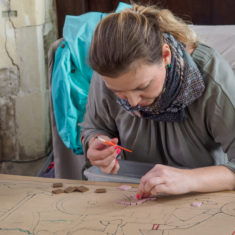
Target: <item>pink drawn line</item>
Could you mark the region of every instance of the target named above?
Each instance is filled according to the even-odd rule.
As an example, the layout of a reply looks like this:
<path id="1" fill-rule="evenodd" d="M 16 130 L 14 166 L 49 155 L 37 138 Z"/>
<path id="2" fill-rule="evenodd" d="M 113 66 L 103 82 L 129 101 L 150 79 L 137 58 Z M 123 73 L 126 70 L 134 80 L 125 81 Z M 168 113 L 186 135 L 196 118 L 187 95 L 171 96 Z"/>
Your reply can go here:
<path id="1" fill-rule="evenodd" d="M 153 224 L 152 230 L 157 230 L 159 228 L 159 224 Z"/>
<path id="2" fill-rule="evenodd" d="M 202 202 L 196 201 L 195 201 L 191 203 L 191 206 L 196 207 L 200 207 L 202 204 Z"/>
<path id="3" fill-rule="evenodd" d="M 126 191 L 132 188 L 132 186 L 128 185 L 122 185 L 118 188 L 121 190 Z"/>

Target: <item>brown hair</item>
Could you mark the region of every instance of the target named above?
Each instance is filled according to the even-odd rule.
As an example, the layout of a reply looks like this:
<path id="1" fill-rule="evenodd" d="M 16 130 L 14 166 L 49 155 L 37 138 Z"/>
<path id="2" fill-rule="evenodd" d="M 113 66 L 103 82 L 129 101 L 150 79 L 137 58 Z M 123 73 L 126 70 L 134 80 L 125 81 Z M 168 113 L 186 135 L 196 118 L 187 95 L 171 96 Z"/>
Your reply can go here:
<path id="1" fill-rule="evenodd" d="M 105 76 L 116 77 L 127 71 L 130 65 L 135 61 L 141 60 L 145 63 L 157 63 L 161 61 L 162 57 L 162 48 L 163 40 L 162 33 L 166 32 L 171 34 L 179 41 L 185 43 L 187 47 L 192 48 L 196 47 L 198 40 L 196 33 L 190 29 L 186 23 L 172 14 L 169 10 L 163 9 L 162 10 L 151 6 L 147 7 L 135 4 L 132 7 L 118 13 L 113 13 L 104 18 L 98 25 L 94 33 L 91 45 L 90 47 L 89 60 L 92 69 Z"/>

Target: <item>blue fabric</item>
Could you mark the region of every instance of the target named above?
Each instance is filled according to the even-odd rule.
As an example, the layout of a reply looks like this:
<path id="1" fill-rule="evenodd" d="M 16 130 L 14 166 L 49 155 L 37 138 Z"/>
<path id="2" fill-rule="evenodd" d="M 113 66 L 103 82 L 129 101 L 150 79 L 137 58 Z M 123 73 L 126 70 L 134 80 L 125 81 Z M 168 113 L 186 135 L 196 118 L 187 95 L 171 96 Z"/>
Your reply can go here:
<path id="1" fill-rule="evenodd" d="M 51 84 L 53 108 L 58 132 L 62 140 L 67 147 L 73 150 L 74 154 L 83 154 L 82 145 L 80 139 L 80 135 L 81 127 L 77 125 L 82 122 L 84 117 L 90 82 L 93 71 L 88 64 L 88 53 L 93 33 L 97 25 L 101 19 L 108 15 L 107 13 L 94 12 L 90 12 L 79 16 L 66 16 L 63 32 L 64 41 L 60 45 L 56 51 L 52 76 L 52 84 Z M 132 5 L 123 3 L 119 3 L 116 12 L 118 12 Z"/>

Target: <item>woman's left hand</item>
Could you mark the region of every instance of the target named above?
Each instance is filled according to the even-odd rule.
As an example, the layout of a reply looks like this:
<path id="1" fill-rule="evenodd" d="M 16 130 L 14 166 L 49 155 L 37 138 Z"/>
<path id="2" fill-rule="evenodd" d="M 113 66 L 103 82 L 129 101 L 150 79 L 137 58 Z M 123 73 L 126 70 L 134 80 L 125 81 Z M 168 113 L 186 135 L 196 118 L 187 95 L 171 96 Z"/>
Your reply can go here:
<path id="1" fill-rule="evenodd" d="M 182 194 L 190 192 L 192 188 L 193 182 L 193 178 L 191 175 L 191 170 L 185 169 L 180 169 L 172 167 L 159 164 L 157 164 L 148 172 L 141 178 L 141 181 L 138 190 L 137 194 L 137 198 L 140 199 L 143 197 L 147 197 L 150 195 L 158 195 L 159 193 L 168 194 Z"/>
<path id="2" fill-rule="evenodd" d="M 213 192 L 227 190 L 235 190 L 235 173 L 231 170 L 225 166 L 221 165 L 204 167 L 191 169 L 181 169 L 163 165 L 157 164 L 148 172 L 142 177 L 136 197 L 140 199 L 143 197 L 146 197 L 150 195 L 156 195 L 160 193 L 167 194 L 182 194 L 192 192 Z"/>

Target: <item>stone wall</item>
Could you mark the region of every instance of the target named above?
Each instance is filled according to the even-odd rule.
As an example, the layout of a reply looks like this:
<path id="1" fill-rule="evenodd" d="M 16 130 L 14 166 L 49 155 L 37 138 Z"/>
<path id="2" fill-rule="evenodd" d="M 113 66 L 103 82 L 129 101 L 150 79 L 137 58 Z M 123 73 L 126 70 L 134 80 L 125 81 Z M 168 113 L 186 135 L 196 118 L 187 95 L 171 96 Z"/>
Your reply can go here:
<path id="1" fill-rule="evenodd" d="M 49 96 L 47 74 L 47 52 L 50 44 L 55 40 L 57 35 L 55 21 L 55 12 L 53 6 L 53 0 L 0 0 L 0 77 L 0 161 L 6 163 L 1 165 L 0 172 L 5 167 L 7 162 L 25 162 L 37 159 L 48 154 L 51 149 L 51 137 L 49 117 Z"/>

